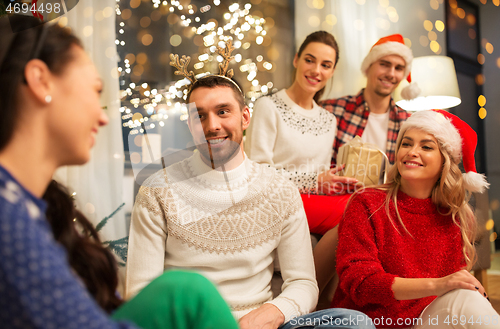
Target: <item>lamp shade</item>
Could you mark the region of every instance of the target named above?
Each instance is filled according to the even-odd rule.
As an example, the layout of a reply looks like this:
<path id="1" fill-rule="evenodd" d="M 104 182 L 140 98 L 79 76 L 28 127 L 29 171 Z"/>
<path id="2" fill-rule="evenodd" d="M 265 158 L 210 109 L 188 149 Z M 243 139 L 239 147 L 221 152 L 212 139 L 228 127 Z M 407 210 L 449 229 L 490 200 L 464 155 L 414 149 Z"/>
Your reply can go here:
<path id="1" fill-rule="evenodd" d="M 406 80 L 402 80 L 394 92 L 394 99 L 397 105 L 406 110 L 412 112 L 421 110 L 438 109 L 447 109 L 459 105 L 461 102 L 457 78 L 454 63 L 450 57 L 444 56 L 424 56 L 414 58 L 412 65 L 411 76 L 412 82 L 416 82 L 421 90 L 421 94 L 416 98 L 412 100 L 404 100 L 401 96 L 401 90 L 409 84 Z"/>

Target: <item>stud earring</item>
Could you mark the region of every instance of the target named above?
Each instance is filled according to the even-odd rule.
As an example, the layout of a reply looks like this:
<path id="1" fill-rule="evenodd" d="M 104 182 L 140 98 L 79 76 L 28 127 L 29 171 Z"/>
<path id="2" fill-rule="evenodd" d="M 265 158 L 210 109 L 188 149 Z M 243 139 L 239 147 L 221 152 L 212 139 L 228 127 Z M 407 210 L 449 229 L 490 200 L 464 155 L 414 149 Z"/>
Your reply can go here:
<path id="1" fill-rule="evenodd" d="M 47 104 L 51 103 L 52 99 L 53 98 L 49 95 L 45 96 L 45 101 Z"/>

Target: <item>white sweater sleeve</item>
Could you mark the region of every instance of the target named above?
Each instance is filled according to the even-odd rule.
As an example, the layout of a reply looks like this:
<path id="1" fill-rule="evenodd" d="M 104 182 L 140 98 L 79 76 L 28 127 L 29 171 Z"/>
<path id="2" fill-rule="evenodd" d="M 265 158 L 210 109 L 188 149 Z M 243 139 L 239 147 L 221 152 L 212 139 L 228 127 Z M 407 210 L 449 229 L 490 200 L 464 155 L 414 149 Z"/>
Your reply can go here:
<path id="1" fill-rule="evenodd" d="M 250 159 L 258 163 L 274 165 L 273 159 L 278 127 L 277 127 L 279 118 L 274 102 L 268 97 L 261 97 L 255 102 L 250 125 L 246 131 L 246 136 L 244 148 L 247 155 Z"/>
<path id="2" fill-rule="evenodd" d="M 125 284 L 125 299 L 129 299 L 134 296 L 155 278 L 163 273 L 164 269 L 165 250 L 167 234 L 167 225 L 160 205 L 155 196 L 155 191 L 161 188 L 141 187 L 138 194 L 133 208 L 130 228 L 128 252 L 126 267 Z"/>
<path id="3" fill-rule="evenodd" d="M 284 281 L 282 288 L 282 293 L 273 300 L 269 302 L 279 308 L 285 317 L 285 322 L 289 321 L 291 318 L 310 313 L 316 306 L 318 299 L 318 288 L 315 276 L 314 264 L 309 230 L 306 217 L 298 191 L 292 188 L 292 200 L 283 225 L 280 242 L 277 251 L 280 264 L 281 274 Z"/>

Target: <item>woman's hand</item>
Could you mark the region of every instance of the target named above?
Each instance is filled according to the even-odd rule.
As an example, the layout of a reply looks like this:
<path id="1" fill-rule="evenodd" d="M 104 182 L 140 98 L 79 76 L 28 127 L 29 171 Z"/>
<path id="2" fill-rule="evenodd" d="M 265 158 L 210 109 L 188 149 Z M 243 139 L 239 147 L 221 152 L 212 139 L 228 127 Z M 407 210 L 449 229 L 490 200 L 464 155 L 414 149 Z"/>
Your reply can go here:
<path id="1" fill-rule="evenodd" d="M 441 296 L 452 290 L 459 289 L 477 290 L 486 298 L 488 298 L 484 288 L 481 284 L 472 274 L 465 270 L 461 270 L 447 276 L 440 278 L 425 278 L 413 279 L 396 277 L 392 286 L 393 293 L 396 300 L 404 300 L 415 299 L 432 296 Z"/>
<path id="2" fill-rule="evenodd" d="M 436 279 L 435 286 L 435 295 L 441 296 L 450 291 L 457 289 L 461 289 L 478 290 L 483 296 L 487 298 L 487 295 L 484 288 L 478 280 L 469 272 L 465 270 L 461 270 L 450 275 L 440 278 Z"/>
<path id="3" fill-rule="evenodd" d="M 328 195 L 341 194 L 350 193 L 354 192 L 356 188 L 355 184 L 359 182 L 356 178 L 344 177 L 336 175 L 335 174 L 343 169 L 345 165 L 341 165 L 335 167 L 331 169 L 318 174 L 318 192 Z"/>

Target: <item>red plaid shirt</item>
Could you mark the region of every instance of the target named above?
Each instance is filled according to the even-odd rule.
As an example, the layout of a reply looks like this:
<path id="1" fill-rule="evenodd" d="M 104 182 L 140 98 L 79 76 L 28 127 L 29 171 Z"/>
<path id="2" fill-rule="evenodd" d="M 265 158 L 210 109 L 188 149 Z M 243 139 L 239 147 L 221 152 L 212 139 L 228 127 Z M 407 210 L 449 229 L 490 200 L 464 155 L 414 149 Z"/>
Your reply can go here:
<path id="1" fill-rule="evenodd" d="M 336 99 L 324 100 L 320 105 L 327 110 L 335 115 L 337 119 L 337 133 L 333 147 L 332 166 L 336 164 L 336 158 L 339 147 L 350 141 L 356 136 L 361 137 L 367 124 L 368 117 L 370 112 L 368 106 L 363 96 L 364 88 L 355 96 L 347 96 Z M 410 115 L 409 113 L 397 106 L 391 97 L 390 106 L 388 132 L 387 137 L 386 154 L 391 164 L 395 163 L 395 153 L 397 136 L 402 124 Z"/>

